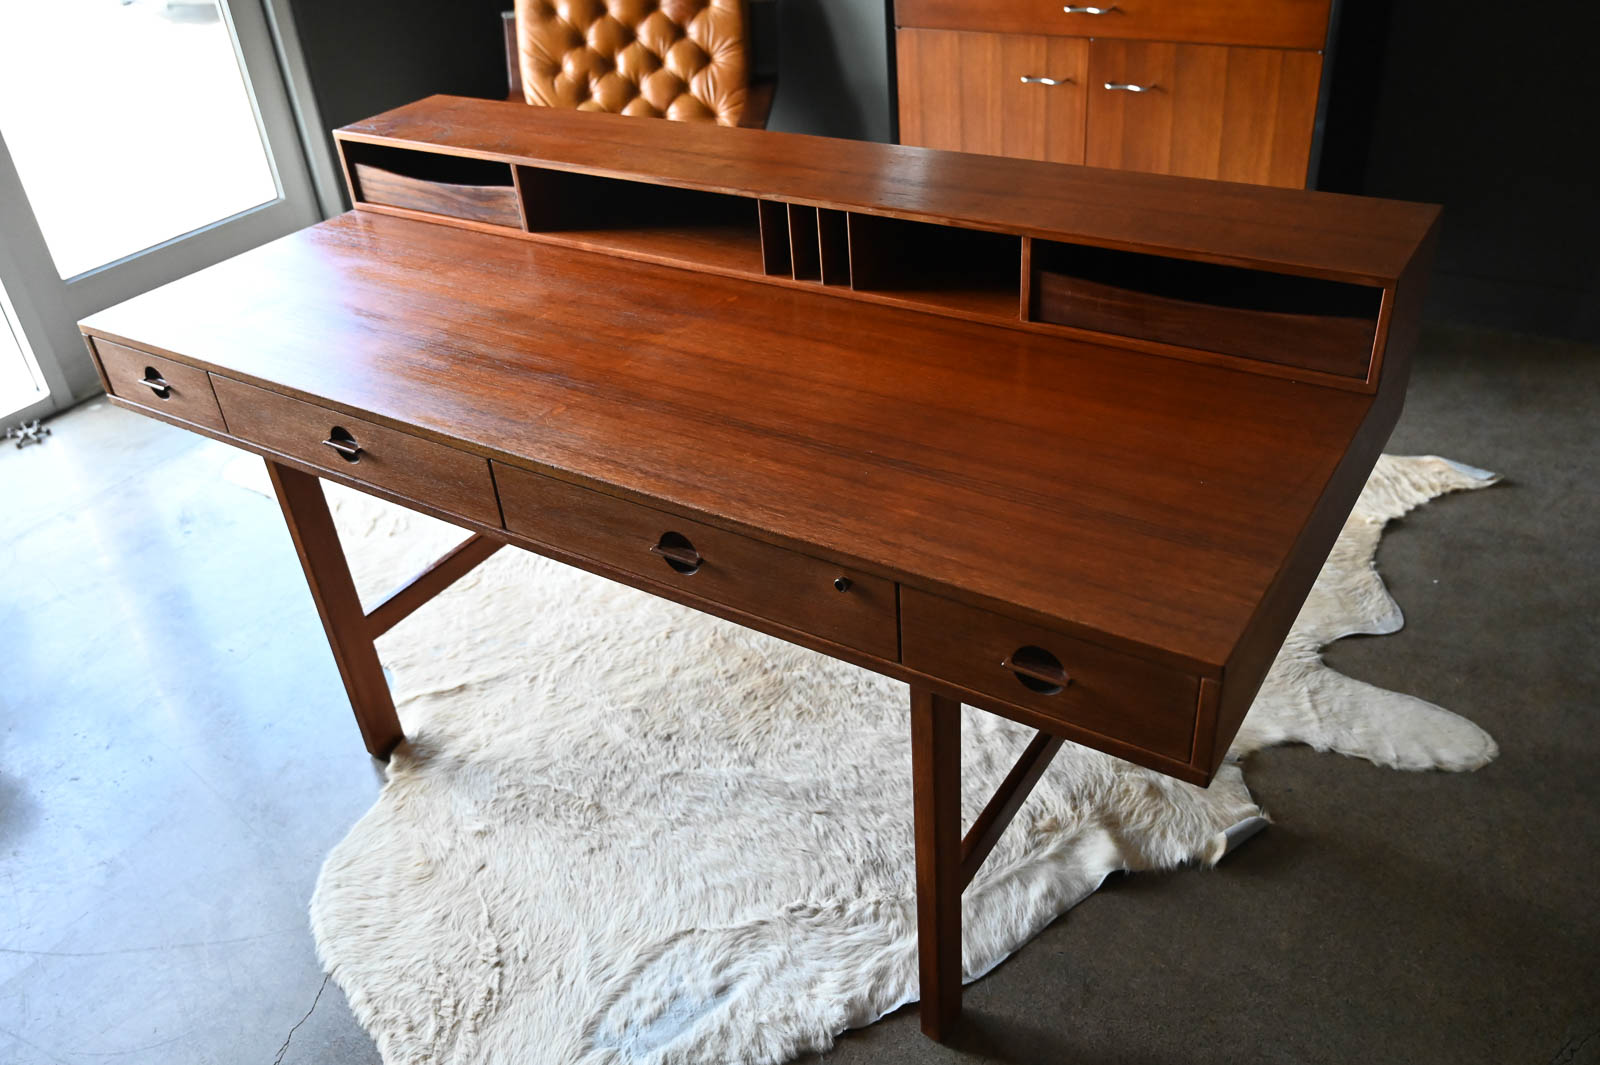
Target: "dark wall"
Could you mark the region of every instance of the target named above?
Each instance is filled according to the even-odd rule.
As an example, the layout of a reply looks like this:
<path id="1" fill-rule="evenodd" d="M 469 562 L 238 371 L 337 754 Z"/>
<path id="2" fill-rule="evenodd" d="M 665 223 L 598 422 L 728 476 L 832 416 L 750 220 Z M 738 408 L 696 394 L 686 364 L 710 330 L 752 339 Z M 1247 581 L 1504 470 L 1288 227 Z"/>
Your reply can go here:
<path id="1" fill-rule="evenodd" d="M 776 0 L 778 91 L 768 128 L 853 139 L 887 141 L 892 137 L 890 84 L 888 0 Z"/>
<path id="2" fill-rule="evenodd" d="M 1600 65 L 1593 59 L 1593 38 L 1575 16 L 1581 5 L 1571 3 L 1519 9 L 1525 17 L 1509 17 L 1505 5 L 1484 0 L 1347 0 L 1321 184 L 1338 190 L 1439 203 L 1445 208 L 1429 310 L 1431 318 L 1600 341 L 1600 204 L 1594 110 L 1600 99 Z"/>
<path id="3" fill-rule="evenodd" d="M 312 87 L 324 124 L 332 129 L 434 93 L 504 98 L 507 90 L 500 12 L 510 7 L 510 0 L 290 0 Z"/>

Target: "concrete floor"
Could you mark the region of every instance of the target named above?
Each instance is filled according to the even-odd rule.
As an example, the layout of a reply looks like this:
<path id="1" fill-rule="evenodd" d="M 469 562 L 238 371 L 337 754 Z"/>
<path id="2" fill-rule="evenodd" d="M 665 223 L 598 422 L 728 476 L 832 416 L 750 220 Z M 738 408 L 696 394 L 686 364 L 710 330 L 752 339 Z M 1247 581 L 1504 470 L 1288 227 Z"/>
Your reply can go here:
<path id="1" fill-rule="evenodd" d="M 1302 749 L 1279 749 L 1253 759 L 1246 778 L 1278 822 L 1214 872 L 1116 878 L 967 993 L 968 1025 L 951 1047 L 925 1042 L 910 1009 L 842 1039 L 828 1062 L 1600 1062 L 1600 753 L 1597 609 L 1600 605 L 1600 349 L 1488 333 L 1430 331 L 1392 451 L 1437 453 L 1507 474 L 1506 486 L 1437 502 L 1390 529 L 1379 562 L 1409 621 L 1400 635 L 1340 642 L 1328 657 L 1345 672 L 1438 701 L 1486 727 L 1502 744 L 1502 759 L 1475 775 L 1404 774 Z M 0 1063 L 272 1063 L 293 1028 L 283 1065 L 379 1061 L 335 986 L 323 987 L 304 913 L 321 857 L 376 796 L 380 778 L 363 751 L 275 504 L 218 479 L 232 450 L 98 402 L 59 418 L 46 446 L 0 453 L 0 671 Z"/>

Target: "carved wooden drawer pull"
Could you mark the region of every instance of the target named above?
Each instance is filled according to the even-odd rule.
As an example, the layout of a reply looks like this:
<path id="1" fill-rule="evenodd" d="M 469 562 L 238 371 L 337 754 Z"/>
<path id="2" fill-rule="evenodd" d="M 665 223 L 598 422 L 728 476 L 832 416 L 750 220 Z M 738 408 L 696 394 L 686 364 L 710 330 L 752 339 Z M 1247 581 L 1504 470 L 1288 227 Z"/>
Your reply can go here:
<path id="1" fill-rule="evenodd" d="M 1000 662 L 1002 667 L 1012 672 L 1023 685 L 1033 691 L 1043 694 L 1057 694 L 1071 683 L 1071 679 L 1058 658 L 1043 648 L 1029 645 L 1019 648 Z"/>
<path id="2" fill-rule="evenodd" d="M 650 547 L 649 551 L 663 558 L 669 566 L 677 572 L 687 575 L 697 572 L 704 560 L 688 539 L 680 534 L 673 532 L 668 532 L 663 534 L 658 542 Z"/>

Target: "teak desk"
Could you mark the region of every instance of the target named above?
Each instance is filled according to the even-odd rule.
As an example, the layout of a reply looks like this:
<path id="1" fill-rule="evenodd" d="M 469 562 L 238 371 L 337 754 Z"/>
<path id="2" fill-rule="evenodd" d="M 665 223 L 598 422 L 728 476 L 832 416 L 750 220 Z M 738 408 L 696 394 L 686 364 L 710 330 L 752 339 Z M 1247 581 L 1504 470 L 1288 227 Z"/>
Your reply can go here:
<path id="1" fill-rule="evenodd" d="M 959 1016 L 961 893 L 1064 739 L 1086 744 L 1199 785 L 1210 781 L 1400 411 L 1436 213 L 1435 207 L 436 96 L 337 132 L 355 210 L 95 315 L 81 324 L 113 402 L 264 455 L 368 750 L 382 758 L 403 738 L 372 640 L 505 543 L 527 548 L 910 683 L 923 1029 L 939 1039 Z M 456 523 L 473 535 L 379 607 L 363 614 L 317 478 L 344 483 Z M 958 800 L 961 702 L 1037 727 L 1039 735 L 963 839 Z"/>

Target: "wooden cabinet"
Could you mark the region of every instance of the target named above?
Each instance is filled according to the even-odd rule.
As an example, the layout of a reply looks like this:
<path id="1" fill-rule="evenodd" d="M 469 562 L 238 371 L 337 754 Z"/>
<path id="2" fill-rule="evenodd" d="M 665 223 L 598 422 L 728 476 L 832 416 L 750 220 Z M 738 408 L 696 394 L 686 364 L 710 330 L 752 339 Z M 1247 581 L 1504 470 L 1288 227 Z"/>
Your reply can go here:
<path id="1" fill-rule="evenodd" d="M 1071 163 L 1084 163 L 1084 131 L 1089 42 L 1073 38 L 908 28 L 898 34 L 898 74 L 902 143 L 927 147 Z"/>
<path id="2" fill-rule="evenodd" d="M 1293 187 L 1306 185 L 1319 99 L 1329 0 L 1242 0 L 1236 3 L 1141 0 L 1101 6 L 1014 0 L 982 5 L 944 0 L 898 0 L 896 7 L 900 141 L 907 144 L 1141 171 Z"/>
<path id="3" fill-rule="evenodd" d="M 1093 166 L 1284 186 L 1301 186 L 1306 178 L 1321 70 L 1320 53 L 1289 50 L 1107 40 L 1095 40 L 1090 47 L 1090 83 L 1084 161 Z"/>

